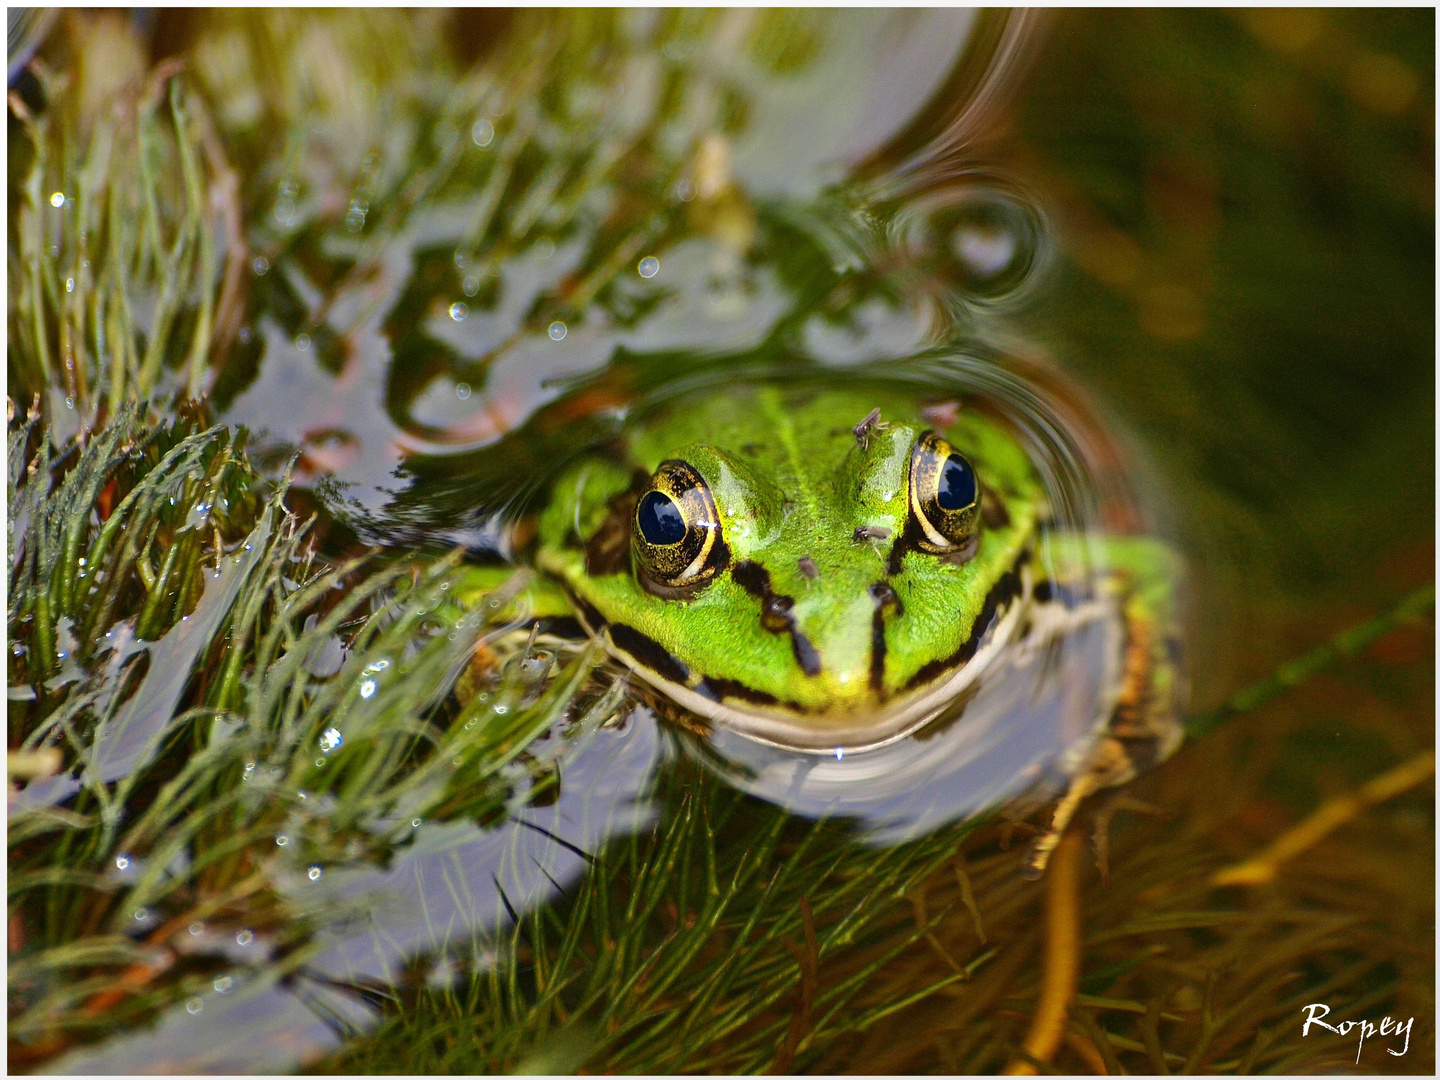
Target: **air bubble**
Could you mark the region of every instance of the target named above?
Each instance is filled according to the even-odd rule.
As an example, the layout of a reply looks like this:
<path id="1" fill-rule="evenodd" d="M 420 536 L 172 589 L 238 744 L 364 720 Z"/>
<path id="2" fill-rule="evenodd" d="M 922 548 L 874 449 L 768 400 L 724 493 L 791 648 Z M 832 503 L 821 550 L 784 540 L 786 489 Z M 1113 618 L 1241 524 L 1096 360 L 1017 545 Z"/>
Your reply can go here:
<path id="1" fill-rule="evenodd" d="M 296 337 L 295 342 L 297 349 L 304 351 L 310 348 L 311 340 L 308 334 L 302 333 Z"/>
<path id="2" fill-rule="evenodd" d="M 75 289 L 75 279 L 72 277 L 67 277 L 65 285 L 67 293 L 73 293 Z"/>
<path id="3" fill-rule="evenodd" d="M 262 255 L 257 257 L 253 260 L 252 267 L 254 273 L 258 276 L 264 276 L 270 268 L 270 264 L 268 259 Z"/>
<path id="4" fill-rule="evenodd" d="M 138 922 L 143 922 L 149 919 L 149 913 L 147 908 L 142 907 L 135 910 L 133 914 L 134 919 Z"/>
<path id="5" fill-rule="evenodd" d="M 228 993 L 233 986 L 233 978 L 228 975 L 217 977 L 214 981 L 214 988 L 217 993 L 224 994 Z"/>
<path id="6" fill-rule="evenodd" d="M 289 839 L 287 835 L 281 834 L 274 839 L 277 846 L 283 847 L 288 845 Z"/>
<path id="7" fill-rule="evenodd" d="M 565 322 L 557 320 L 551 323 L 548 330 L 549 335 L 551 339 L 558 342 L 564 339 L 567 333 L 567 328 Z"/>
<path id="8" fill-rule="evenodd" d="M 467 383 L 461 382 L 456 385 L 455 392 L 457 397 L 461 400 L 467 400 L 471 395 L 471 388 Z"/>
<path id="9" fill-rule="evenodd" d="M 237 933 L 236 938 L 237 944 L 243 947 L 248 946 L 254 941 L 254 935 L 250 930 L 246 929 Z"/>
<path id="10" fill-rule="evenodd" d="M 495 134 L 494 127 L 489 121 L 482 119 L 475 122 L 471 130 L 471 136 L 474 143 L 481 148 L 488 147 L 493 141 Z"/>
<path id="11" fill-rule="evenodd" d="M 411 824 L 412 828 L 418 828 L 422 823 L 422 819 L 417 817 L 417 818 L 412 819 Z"/>
<path id="12" fill-rule="evenodd" d="M 199 936 L 205 931 L 205 925 L 203 921 L 195 921 L 190 924 L 188 928 L 189 932 L 192 936 Z"/>
<path id="13" fill-rule="evenodd" d="M 50 204 L 57 209 L 63 207 L 66 201 L 66 197 L 62 191 L 55 191 L 50 197 Z"/>
<path id="14" fill-rule="evenodd" d="M 451 304 L 448 310 L 451 319 L 457 322 L 464 321 L 468 315 L 469 311 L 468 306 L 461 302 L 456 302 Z"/>
<path id="15" fill-rule="evenodd" d="M 319 739 L 319 744 L 322 752 L 328 753 L 343 745 L 343 738 L 340 732 L 332 727 L 324 730 Z M 370 696 L 364 692 L 362 686 L 362 696 Z"/>
<path id="16" fill-rule="evenodd" d="M 462 289 L 467 297 L 473 297 L 478 293 L 480 283 L 478 278 L 473 276 L 467 276 L 462 283 Z"/>
<path id="17" fill-rule="evenodd" d="M 652 256 L 647 256 L 640 261 L 638 265 L 638 272 L 641 277 L 647 279 L 654 277 L 659 272 L 659 260 Z"/>
<path id="18" fill-rule="evenodd" d="M 129 856 L 121 854 L 116 857 L 115 862 L 117 869 L 123 871 L 129 868 L 131 864 L 131 860 Z"/>
<path id="19" fill-rule="evenodd" d="M 366 679 L 360 685 L 359 692 L 362 699 L 368 699 L 374 695 L 378 684 L 372 679 Z"/>
<path id="20" fill-rule="evenodd" d="M 536 258 L 542 261 L 547 261 L 554 255 L 555 247 L 554 241 L 547 237 L 543 237 L 534 244 L 533 248 Z"/>
<path id="21" fill-rule="evenodd" d="M 189 1014 L 196 1015 L 200 1013 L 203 1009 L 203 1001 L 198 997 L 191 997 L 186 1004 L 186 1009 Z"/>
<path id="22" fill-rule="evenodd" d="M 311 865 L 307 871 L 307 877 L 312 881 L 318 881 L 323 874 L 323 868 L 318 865 Z"/>

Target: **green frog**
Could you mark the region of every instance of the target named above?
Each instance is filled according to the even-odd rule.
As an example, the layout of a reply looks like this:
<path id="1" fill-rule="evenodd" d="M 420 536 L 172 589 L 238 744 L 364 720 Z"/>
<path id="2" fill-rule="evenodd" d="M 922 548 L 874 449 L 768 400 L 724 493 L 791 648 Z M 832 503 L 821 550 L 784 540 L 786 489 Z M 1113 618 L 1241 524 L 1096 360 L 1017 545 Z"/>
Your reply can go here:
<path id="1" fill-rule="evenodd" d="M 902 388 L 815 389 L 761 384 L 734 386 L 658 409 L 627 426 L 626 437 L 566 467 L 539 517 L 534 562 L 548 580 L 534 599 L 534 614 L 572 612 L 586 634 L 599 637 L 613 657 L 682 708 L 702 733 L 716 726 L 801 754 L 856 755 L 917 735 L 1009 651 L 1101 618 L 1119 622 L 1113 685 L 1082 738 L 1083 754 L 1032 858 L 1038 871 L 1085 794 L 1128 779 L 1178 746 L 1175 585 L 1178 561 L 1164 545 L 1144 537 L 1084 535 L 1057 529 L 1040 475 L 1021 441 L 1001 418 L 974 402 L 935 402 Z"/>

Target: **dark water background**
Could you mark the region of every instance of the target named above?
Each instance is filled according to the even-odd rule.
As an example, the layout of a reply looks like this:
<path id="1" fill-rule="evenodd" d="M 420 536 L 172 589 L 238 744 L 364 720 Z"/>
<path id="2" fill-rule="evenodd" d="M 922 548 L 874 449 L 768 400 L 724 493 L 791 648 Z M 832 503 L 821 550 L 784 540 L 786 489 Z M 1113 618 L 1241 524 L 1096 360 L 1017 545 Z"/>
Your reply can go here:
<path id="1" fill-rule="evenodd" d="M 938 12 L 658 16 L 622 30 L 584 12 L 539 25 L 505 14 L 415 15 L 410 38 L 354 12 L 318 32 L 279 14 L 277 87 L 225 61 L 245 53 L 246 16 L 160 14 L 137 38 L 152 56 L 191 55 L 240 170 L 252 265 L 246 321 L 212 391 L 216 420 L 249 426 L 270 463 L 303 449 L 295 506 L 323 512 L 321 542 L 336 554 L 368 541 L 401 548 L 462 542 L 479 556 L 512 554 L 491 510 L 523 508 L 558 462 L 612 429 L 617 410 L 674 384 L 751 369 L 835 378 L 898 355 L 957 349 L 1019 370 L 1062 371 L 1109 428 L 1143 523 L 1173 540 L 1190 562 L 1190 674 L 1197 713 L 1434 577 L 1434 13 L 1064 11 L 1030 19 Z M 1083 993 L 1170 1010 L 1181 1059 L 1191 1052 L 1204 988 L 1240 1035 L 1206 1067 L 1244 1063 L 1256 1031 L 1299 1053 L 1298 1007 L 1268 1013 L 1293 977 L 1363 1011 L 1417 1017 L 1408 1057 L 1367 1052 L 1362 1068 L 1422 1073 L 1433 1067 L 1434 799 L 1427 785 L 1372 810 L 1287 866 L 1282 882 L 1250 894 L 1206 892 L 1204 874 L 1254 853 L 1324 801 L 1433 746 L 1433 635 L 1413 627 L 1385 639 L 1362 659 L 1205 738 L 1132 786 L 1133 797 L 1165 812 L 1116 817 L 1108 883 L 1088 882 Z M 1001 829 L 967 842 L 985 942 L 962 911 L 875 976 L 877 1000 L 1000 946 L 1006 973 L 990 991 L 932 995 L 798 1064 L 813 1071 L 996 1071 L 1023 1030 L 1039 893 L 1016 882 L 1019 849 Z M 426 1058 L 411 1043 L 437 1006 L 417 987 L 403 1010 L 329 1063 L 340 1069 L 478 1067 L 474 1058 Z M 153 1034 L 57 1067 L 129 1069 L 188 1059 L 189 1018 L 176 1012 Z M 483 54 L 497 74 L 465 108 L 446 106 L 447 79 Z M 281 140 L 258 119 L 299 99 L 315 111 Z M 652 764 L 654 730 L 641 725 L 605 753 Z M 261 1068 L 334 1044 L 322 1036 L 276 1039 Z M 1350 1060 L 1341 1039 L 1329 1057 L 1263 1059 L 1333 1072 Z M 618 765 L 567 781 L 603 802 Z M 273 1021 L 239 1014 L 228 1022 L 231 1043 Z M 514 880 L 505 906 L 549 893 L 532 873 L 533 896 Z M 611 59 L 595 65 L 582 44 L 606 41 Z M 958 888 L 949 876 L 929 890 L 932 905 Z M 415 212 L 384 217 L 407 197 Z"/>

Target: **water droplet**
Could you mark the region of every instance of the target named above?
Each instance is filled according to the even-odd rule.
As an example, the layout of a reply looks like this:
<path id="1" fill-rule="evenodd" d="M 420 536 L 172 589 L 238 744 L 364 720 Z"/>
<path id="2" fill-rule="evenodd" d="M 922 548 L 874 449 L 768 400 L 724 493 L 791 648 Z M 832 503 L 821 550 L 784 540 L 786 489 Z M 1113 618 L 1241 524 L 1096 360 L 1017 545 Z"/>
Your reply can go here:
<path id="1" fill-rule="evenodd" d="M 228 975 L 217 977 L 214 981 L 214 988 L 217 993 L 224 994 L 228 993 L 233 986 L 233 978 Z"/>
<path id="2" fill-rule="evenodd" d="M 647 279 L 654 277 L 659 272 L 659 260 L 652 256 L 647 256 L 641 260 L 638 266 L 638 272 L 641 277 Z"/>
<path id="3" fill-rule="evenodd" d="M 267 258 L 263 256 L 256 256 L 252 264 L 253 271 L 258 276 L 262 276 L 266 274 L 270 268 L 270 264 Z"/>
<path id="4" fill-rule="evenodd" d="M 189 926 L 189 933 L 193 936 L 198 936 L 203 933 L 205 929 L 205 925 L 203 921 L 194 921 Z"/>
<path id="5" fill-rule="evenodd" d="M 63 192 L 57 191 L 50 196 L 50 204 L 57 209 L 63 207 L 66 201 L 66 197 Z"/>
<path id="6" fill-rule="evenodd" d="M 295 342 L 296 347 L 302 351 L 308 350 L 311 344 L 311 340 L 308 334 L 302 333 L 296 337 Z"/>
<path id="7" fill-rule="evenodd" d="M 319 739 L 321 751 L 327 753 L 343 745 L 343 738 L 339 730 L 332 727 L 324 730 Z M 364 692 L 362 687 L 362 696 L 368 696 Z"/>
<path id="8" fill-rule="evenodd" d="M 75 279 L 72 277 L 67 277 L 65 285 L 67 293 L 73 293 L 75 288 Z"/>
<path id="9" fill-rule="evenodd" d="M 131 864 L 131 860 L 129 856 L 121 854 L 116 857 L 115 862 L 117 869 L 123 871 L 129 868 Z"/>
<path id="10" fill-rule="evenodd" d="M 254 935 L 250 930 L 246 929 L 239 932 L 236 937 L 237 944 L 243 947 L 250 945 L 254 939 Z"/>
<path id="11" fill-rule="evenodd" d="M 494 127 L 489 121 L 482 119 L 475 122 L 471 130 L 471 137 L 476 145 L 483 148 L 489 146 L 493 141 L 495 134 Z"/>
<path id="12" fill-rule="evenodd" d="M 312 881 L 318 881 L 321 877 L 323 873 L 322 867 L 318 865 L 311 865 L 307 871 L 307 877 Z"/>
<path id="13" fill-rule="evenodd" d="M 457 322 L 464 321 L 469 312 L 468 306 L 461 302 L 454 302 L 448 309 L 450 317 Z"/>
<path id="14" fill-rule="evenodd" d="M 561 321 L 553 321 L 549 327 L 548 332 L 551 339 L 558 342 L 564 339 L 567 333 L 567 328 L 565 323 Z"/>
<path id="15" fill-rule="evenodd" d="M 297 211 L 295 200 L 291 196 L 282 194 L 275 204 L 273 210 L 273 215 L 277 223 L 283 227 L 288 227 L 296 221 Z"/>
<path id="16" fill-rule="evenodd" d="M 362 699 L 369 699 L 375 693 L 377 686 L 376 682 L 372 679 L 367 679 L 361 682 L 359 692 Z"/>
<path id="17" fill-rule="evenodd" d="M 203 1009 L 203 1001 L 198 997 L 192 997 L 186 1003 L 186 1009 L 189 1014 L 196 1015 L 200 1013 Z"/>
<path id="18" fill-rule="evenodd" d="M 471 388 L 467 383 L 461 382 L 456 385 L 455 392 L 457 397 L 462 400 L 467 400 L 471 395 Z"/>

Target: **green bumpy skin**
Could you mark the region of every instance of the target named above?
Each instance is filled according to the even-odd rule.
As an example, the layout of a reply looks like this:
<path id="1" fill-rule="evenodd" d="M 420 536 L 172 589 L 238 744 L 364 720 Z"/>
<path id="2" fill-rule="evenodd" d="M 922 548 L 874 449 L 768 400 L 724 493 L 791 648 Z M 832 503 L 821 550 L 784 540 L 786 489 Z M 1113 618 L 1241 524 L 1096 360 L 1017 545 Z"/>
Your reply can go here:
<path id="1" fill-rule="evenodd" d="M 706 691 L 737 703 L 802 715 L 822 724 L 837 716 L 855 717 L 919 690 L 958 665 L 992 592 L 1011 584 L 1032 543 L 1043 504 L 1042 485 L 1024 448 L 1003 426 L 978 412 L 963 408 L 944 426 L 923 419 L 921 399 L 891 390 L 810 391 L 759 386 L 730 390 L 647 417 L 630 432 L 625 460 L 595 456 L 583 459 L 561 477 L 540 523 L 536 566 L 561 581 L 589 622 L 629 628 L 681 665 L 691 685 L 706 679 Z M 728 557 L 724 568 L 691 598 L 654 596 L 636 577 L 630 554 L 598 573 L 587 567 L 586 549 L 603 530 L 631 529 L 637 480 L 670 459 L 684 460 L 704 479 L 713 496 Z M 987 520 L 974 556 L 960 564 L 908 544 L 910 461 L 915 441 L 928 429 L 941 435 L 972 464 L 981 482 Z M 770 594 L 794 599 L 789 614 L 795 635 L 762 623 L 763 598 L 754 589 L 754 567 L 764 570 Z M 862 440 L 852 429 L 877 406 L 881 418 Z M 814 651 L 808 674 L 794 639 L 799 634 Z M 878 604 L 872 586 L 891 587 L 899 603 Z M 631 655 L 621 657 L 648 677 L 657 665 Z M 736 578 L 740 566 L 747 566 L 751 589 Z"/>

